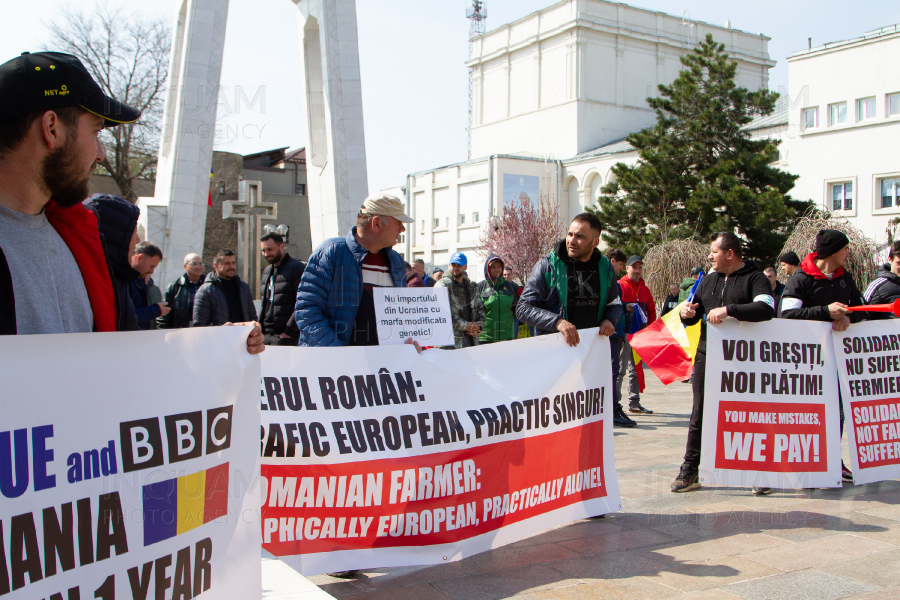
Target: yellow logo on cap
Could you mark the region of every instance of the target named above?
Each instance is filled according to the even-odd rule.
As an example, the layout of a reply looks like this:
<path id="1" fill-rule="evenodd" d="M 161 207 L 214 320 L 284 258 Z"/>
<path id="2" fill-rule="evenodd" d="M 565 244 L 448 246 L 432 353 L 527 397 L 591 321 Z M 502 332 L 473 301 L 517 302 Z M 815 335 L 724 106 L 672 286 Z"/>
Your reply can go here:
<path id="1" fill-rule="evenodd" d="M 40 71 L 41 70 L 39 66 L 36 66 L 35 69 L 36 71 Z"/>
<path id="2" fill-rule="evenodd" d="M 62 85 L 59 90 L 45 90 L 45 96 L 62 96 L 66 95 L 70 93 L 67 89 L 67 85 Z"/>

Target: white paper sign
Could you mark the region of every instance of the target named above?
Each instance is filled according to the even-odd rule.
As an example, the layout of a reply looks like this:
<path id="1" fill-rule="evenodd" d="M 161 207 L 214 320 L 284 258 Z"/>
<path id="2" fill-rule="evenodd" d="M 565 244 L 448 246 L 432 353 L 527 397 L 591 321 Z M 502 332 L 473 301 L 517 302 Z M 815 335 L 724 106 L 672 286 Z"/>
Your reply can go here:
<path id="1" fill-rule="evenodd" d="M 29 599 L 200 598 L 206 600 L 261 597 L 258 455 L 260 358 L 246 353 L 247 326 L 143 332 L 0 336 L 0 387 L 3 391 L 0 434 L 0 597 Z"/>
<path id="2" fill-rule="evenodd" d="M 373 291 L 379 341 L 379 345 L 393 345 L 404 344 L 409 339 L 419 342 L 423 346 L 454 346 L 454 339 L 448 291 L 445 287 L 423 288 L 400 288 L 374 287 Z"/>
<path id="3" fill-rule="evenodd" d="M 855 485 L 900 478 L 900 356 L 900 320 L 891 319 L 854 324 L 845 332 L 833 332 L 845 417 L 845 426 L 848 438 L 852 471 Z"/>
<path id="4" fill-rule="evenodd" d="M 759 323 L 728 321 L 718 325 L 708 325 L 701 463 L 701 482 L 707 484 L 784 488 L 841 487 L 841 456 L 837 378 L 830 323 L 816 321 L 775 319 Z"/>

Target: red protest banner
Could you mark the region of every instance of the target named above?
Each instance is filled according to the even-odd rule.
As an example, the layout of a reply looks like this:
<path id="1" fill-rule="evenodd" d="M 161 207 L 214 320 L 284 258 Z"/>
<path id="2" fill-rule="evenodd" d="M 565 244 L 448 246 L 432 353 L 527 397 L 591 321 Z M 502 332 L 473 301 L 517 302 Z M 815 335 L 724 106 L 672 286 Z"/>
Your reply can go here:
<path id="1" fill-rule="evenodd" d="M 425 546 L 458 542 L 549 513 L 556 509 L 607 495 L 603 458 L 603 421 L 595 421 L 579 428 L 449 452 L 389 459 L 318 465 L 262 465 L 262 475 L 269 484 L 262 512 L 263 548 L 277 556 L 375 548 Z"/>
<path id="2" fill-rule="evenodd" d="M 860 470 L 889 465 L 900 465 L 900 398 L 899 398 L 850 402 L 853 425 Z"/>
<path id="3" fill-rule="evenodd" d="M 897 375 L 900 370 L 900 320 L 892 319 L 855 324 L 845 332 L 834 332 L 834 347 L 839 358 L 838 366 L 844 412 L 846 416 L 851 468 L 855 485 L 897 479 L 900 474 L 900 379 Z"/>
<path id="4" fill-rule="evenodd" d="M 727 401 L 719 401 L 715 468 L 777 472 L 823 472 L 827 471 L 826 421 L 824 404 Z"/>

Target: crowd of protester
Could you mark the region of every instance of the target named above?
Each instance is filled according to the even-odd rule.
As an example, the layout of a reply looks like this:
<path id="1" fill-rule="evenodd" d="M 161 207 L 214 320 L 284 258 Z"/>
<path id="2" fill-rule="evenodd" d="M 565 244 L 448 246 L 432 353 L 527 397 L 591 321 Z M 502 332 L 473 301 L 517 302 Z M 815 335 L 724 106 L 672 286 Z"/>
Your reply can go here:
<path id="1" fill-rule="evenodd" d="M 627 376 L 628 412 L 641 416 L 654 412 L 641 404 L 639 375 L 629 337 L 657 320 L 657 304 L 643 278 L 643 258 L 614 248 L 599 252 L 601 223 L 591 212 L 575 215 L 564 236 L 518 285 L 501 255 L 488 255 L 481 282 L 470 280 L 466 255 L 456 252 L 445 270 L 437 266 L 428 274 L 421 258 L 409 264 L 393 248 L 411 220 L 399 199 L 380 193 L 365 199 L 351 232 L 320 244 L 305 263 L 287 254 L 282 237 L 274 232 L 259 239 L 261 255 L 269 262 L 260 279 L 260 314 L 253 301 L 254 290 L 237 275 L 234 251 L 219 249 L 207 274 L 200 254 L 191 253 L 183 258 L 184 273 L 161 290 L 151 278 L 164 256 L 159 247 L 137 237 L 138 207 L 122 198 L 102 193 L 88 197 L 88 181 L 104 152 L 97 136 L 103 128 L 136 121 L 141 112 L 106 96 L 75 56 L 45 52 L 22 55 L 0 66 L 0 97 L 10 99 L 0 127 L 0 334 L 63 333 L 173 329 L 250 323 L 247 351 L 258 354 L 265 345 L 300 346 L 368 346 L 379 344 L 373 292 L 376 287 L 447 287 L 456 349 L 515 340 L 524 324 L 533 335 L 561 333 L 566 343 L 576 347 L 587 329 L 609 339 L 613 382 L 613 422 L 621 428 L 638 425 L 622 406 L 622 387 Z M 693 403 L 683 464 L 671 488 L 675 493 L 698 489 L 706 356 L 706 327 L 728 318 L 757 323 L 775 318 L 829 321 L 838 332 L 867 317 L 846 308 L 867 303 L 888 303 L 900 297 L 900 242 L 891 246 L 889 260 L 861 295 L 846 267 L 850 242 L 842 232 L 824 229 L 818 232 L 814 251 L 801 258 L 791 251 L 778 258 L 787 283 L 779 283 L 775 266 L 763 269 L 743 257 L 741 239 L 732 232 L 715 233 L 710 240 L 709 266 L 696 266 L 680 283 L 672 282 L 661 305 L 660 317 L 676 309 L 684 326 L 702 323 L 692 379 Z M 71 82 L 67 96 L 48 96 L 42 93 L 64 77 Z M 753 488 L 756 495 L 770 492 L 767 488 Z M 843 479 L 853 481 L 846 466 Z"/>

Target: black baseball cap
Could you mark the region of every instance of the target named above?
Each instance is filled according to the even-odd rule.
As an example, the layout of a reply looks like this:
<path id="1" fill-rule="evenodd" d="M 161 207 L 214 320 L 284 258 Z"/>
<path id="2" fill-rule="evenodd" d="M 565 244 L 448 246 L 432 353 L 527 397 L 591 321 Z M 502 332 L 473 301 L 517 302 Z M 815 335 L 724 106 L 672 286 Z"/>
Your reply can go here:
<path id="1" fill-rule="evenodd" d="M 105 94 L 78 58 L 72 55 L 55 52 L 25 53 L 0 65 L 0 122 L 7 122 L 31 112 L 70 106 L 78 106 L 96 115 L 104 118 L 106 127 L 137 121 L 142 112 Z"/>
<path id="2" fill-rule="evenodd" d="M 631 266 L 636 263 L 639 262 L 643 263 L 643 260 L 641 256 L 637 255 L 632 255 L 632 256 L 628 258 L 626 265 L 627 266 Z"/>

